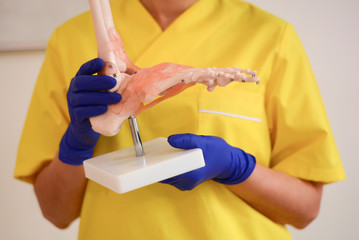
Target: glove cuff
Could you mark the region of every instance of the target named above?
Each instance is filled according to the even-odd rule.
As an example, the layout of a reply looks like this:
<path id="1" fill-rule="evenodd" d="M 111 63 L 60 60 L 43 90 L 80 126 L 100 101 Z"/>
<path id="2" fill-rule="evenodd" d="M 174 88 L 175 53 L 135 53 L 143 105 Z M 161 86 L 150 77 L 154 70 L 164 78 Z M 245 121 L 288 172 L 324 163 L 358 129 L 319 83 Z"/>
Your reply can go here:
<path id="1" fill-rule="evenodd" d="M 94 148 L 99 138 L 100 134 L 96 133 L 92 129 L 86 133 L 80 133 L 74 128 L 72 124 L 70 124 L 63 137 L 60 143 L 59 150 L 59 159 L 63 162 L 72 165 L 82 165 L 84 160 L 88 159 L 92 157 Z"/>
<path id="2" fill-rule="evenodd" d="M 237 156 L 236 158 L 232 160 L 231 169 L 233 169 L 233 173 L 231 176 L 224 178 L 226 179 L 220 178 L 214 178 L 213 180 L 217 182 L 229 185 L 233 185 L 238 184 L 246 180 L 252 173 L 256 165 L 256 158 L 250 154 L 247 153 L 240 149 L 236 149 L 237 151 Z"/>

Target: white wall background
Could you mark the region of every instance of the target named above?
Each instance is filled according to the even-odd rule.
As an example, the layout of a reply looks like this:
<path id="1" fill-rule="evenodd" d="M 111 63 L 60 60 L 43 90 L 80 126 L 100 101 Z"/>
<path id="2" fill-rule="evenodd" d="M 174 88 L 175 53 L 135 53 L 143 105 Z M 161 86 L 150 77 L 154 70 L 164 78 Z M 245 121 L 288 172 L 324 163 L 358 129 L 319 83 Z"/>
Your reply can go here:
<path id="1" fill-rule="evenodd" d="M 310 226 L 303 230 L 290 229 L 295 240 L 315 240 L 319 239 L 334 240 L 340 239 L 347 240 L 354 240 L 359 239 L 359 190 L 358 186 L 359 178 L 358 170 L 359 166 L 357 147 L 359 140 L 359 102 L 357 76 L 359 49 L 359 16 L 356 12 L 359 8 L 359 2 L 355 0 L 340 1 L 330 0 L 308 0 L 296 1 L 274 0 L 249 0 L 266 10 L 275 14 L 292 23 L 295 27 L 303 42 L 315 73 L 341 157 L 347 174 L 347 180 L 326 186 L 324 193 L 321 211 L 319 217 Z M 0 52 L 0 79 L 2 90 L 0 97 L 1 110 L 0 139 L 0 152 L 3 156 L 0 162 L 0 239 L 5 240 L 35 239 L 37 240 L 76 239 L 78 222 L 73 223 L 68 230 L 59 230 L 44 220 L 38 206 L 31 186 L 12 179 L 17 147 L 29 102 L 38 72 L 44 57 L 44 51 L 34 51 Z M 7 22 L 11 25 L 21 26 L 14 17 L 15 22 Z M 28 21 L 37 21 L 33 15 Z M 0 7 L 4 6 L 4 0 L 0 0 Z M 50 32 L 43 35 L 49 36 Z M 4 20 L 0 18 L 2 25 Z"/>
<path id="2" fill-rule="evenodd" d="M 0 51 L 9 50 L 43 49 L 46 45 L 48 38 L 55 27 L 60 24 L 65 20 L 89 8 L 88 0 L 63 0 L 59 1 L 49 0 L 33 0 L 29 1 L 23 0 L 0 0 Z"/>

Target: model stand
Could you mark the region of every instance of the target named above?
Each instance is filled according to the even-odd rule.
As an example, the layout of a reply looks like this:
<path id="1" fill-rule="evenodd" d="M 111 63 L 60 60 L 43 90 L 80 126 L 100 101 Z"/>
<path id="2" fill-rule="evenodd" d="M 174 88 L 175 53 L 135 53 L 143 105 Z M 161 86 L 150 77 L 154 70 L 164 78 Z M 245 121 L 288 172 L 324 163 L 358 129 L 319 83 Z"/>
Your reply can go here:
<path id="1" fill-rule="evenodd" d="M 205 166 L 202 151 L 201 149 L 182 150 L 171 147 L 165 138 L 158 138 L 150 141 L 144 142 L 143 147 L 147 153 L 143 156 L 137 157 L 133 146 L 100 156 L 84 161 L 84 164 L 86 177 L 118 193 L 123 193 L 152 184 L 195 169 Z"/>

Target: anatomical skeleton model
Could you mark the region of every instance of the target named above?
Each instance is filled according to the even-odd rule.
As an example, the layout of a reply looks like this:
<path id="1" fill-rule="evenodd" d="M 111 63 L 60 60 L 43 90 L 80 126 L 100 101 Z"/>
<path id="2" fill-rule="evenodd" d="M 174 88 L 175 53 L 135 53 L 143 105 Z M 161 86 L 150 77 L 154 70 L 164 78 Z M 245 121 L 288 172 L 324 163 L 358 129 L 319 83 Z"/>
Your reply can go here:
<path id="1" fill-rule="evenodd" d="M 207 85 L 208 91 L 213 91 L 216 86 L 225 86 L 233 81 L 246 82 L 254 82 L 259 83 L 259 78 L 255 76 L 256 71 L 242 69 L 237 67 L 227 68 L 196 68 L 189 66 L 172 63 L 162 63 L 152 67 L 141 69 L 133 64 L 127 56 L 124 49 L 122 41 L 114 26 L 109 0 L 89 0 L 94 23 L 99 55 L 105 62 L 105 68 L 99 73 L 114 77 L 117 81 L 117 85 L 109 91 L 116 91 L 122 95 L 122 99 L 119 103 L 108 106 L 108 112 L 90 119 L 92 126 L 95 131 L 107 136 L 112 136 L 117 134 L 120 130 L 123 122 L 131 116 L 135 115 L 167 98 L 175 95 L 194 84 L 199 83 Z M 154 100 L 157 96 L 161 97 Z"/>

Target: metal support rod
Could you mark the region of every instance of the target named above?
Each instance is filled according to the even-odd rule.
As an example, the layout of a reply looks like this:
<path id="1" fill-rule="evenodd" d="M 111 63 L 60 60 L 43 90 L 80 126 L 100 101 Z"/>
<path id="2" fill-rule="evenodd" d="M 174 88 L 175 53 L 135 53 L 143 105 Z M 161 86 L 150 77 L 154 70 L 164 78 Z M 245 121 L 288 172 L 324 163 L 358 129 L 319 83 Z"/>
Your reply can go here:
<path id="1" fill-rule="evenodd" d="M 144 152 L 143 146 L 141 140 L 138 126 L 137 121 L 134 115 L 132 115 L 128 118 L 131 131 L 132 137 L 134 144 L 136 155 L 138 157 L 144 156 L 145 153 Z"/>

